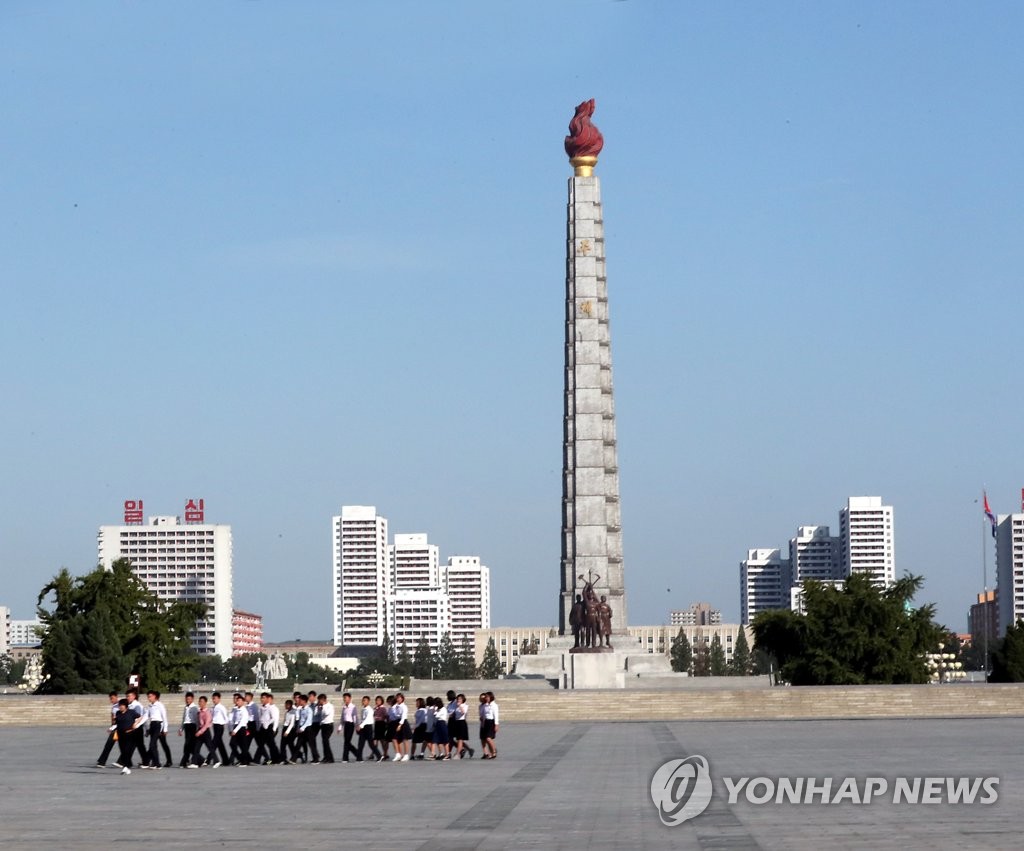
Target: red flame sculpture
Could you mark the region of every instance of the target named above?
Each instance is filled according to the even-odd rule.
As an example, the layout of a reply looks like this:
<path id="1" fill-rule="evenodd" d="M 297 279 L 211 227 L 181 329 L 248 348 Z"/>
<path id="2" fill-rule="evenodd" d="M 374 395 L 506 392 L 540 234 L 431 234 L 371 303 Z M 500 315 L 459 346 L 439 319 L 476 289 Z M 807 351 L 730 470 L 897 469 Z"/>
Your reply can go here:
<path id="1" fill-rule="evenodd" d="M 591 119 L 595 109 L 595 100 L 591 99 L 580 104 L 576 107 L 575 114 L 569 125 L 570 135 L 565 138 L 564 144 L 565 150 L 570 159 L 578 157 L 598 157 L 603 147 L 603 137 L 597 127 L 592 124 Z"/>

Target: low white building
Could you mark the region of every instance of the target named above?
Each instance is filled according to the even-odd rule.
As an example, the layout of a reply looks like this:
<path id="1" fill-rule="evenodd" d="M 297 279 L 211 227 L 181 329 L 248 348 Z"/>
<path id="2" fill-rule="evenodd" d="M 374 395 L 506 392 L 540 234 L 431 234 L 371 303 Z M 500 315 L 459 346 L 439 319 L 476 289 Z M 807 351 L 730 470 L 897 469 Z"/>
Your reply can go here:
<path id="1" fill-rule="evenodd" d="M 41 641 L 43 625 L 39 619 L 11 619 L 10 624 L 10 647 L 33 647 L 39 645 Z"/>
<path id="2" fill-rule="evenodd" d="M 422 638 L 426 638 L 433 650 L 437 649 L 445 633 L 451 633 L 449 600 L 443 589 L 434 587 L 421 589 L 409 588 L 396 589 L 388 599 L 388 631 L 397 655 L 404 642 L 411 657 Z"/>

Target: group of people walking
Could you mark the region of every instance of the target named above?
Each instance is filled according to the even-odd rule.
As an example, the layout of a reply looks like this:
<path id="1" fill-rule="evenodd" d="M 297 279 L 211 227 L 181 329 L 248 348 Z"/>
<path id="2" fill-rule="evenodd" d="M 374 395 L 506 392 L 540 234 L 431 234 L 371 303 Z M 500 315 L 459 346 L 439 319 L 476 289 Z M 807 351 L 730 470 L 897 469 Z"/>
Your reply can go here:
<path id="1" fill-rule="evenodd" d="M 204 767 L 335 763 L 331 741 L 335 728 L 336 709 L 325 694 L 295 692 L 280 708 L 270 692 L 261 692 L 258 704 L 253 692 L 234 692 L 230 708 L 223 703 L 220 691 L 197 699 L 192 691 L 185 693 L 185 703 L 177 733 L 183 740 L 179 767 L 189 769 Z M 436 697 L 417 698 L 410 708 L 403 693 L 373 698 L 364 695 L 357 707 L 350 693 L 343 694 L 336 730 L 343 736 L 342 762 L 473 759 L 476 751 L 470 744 L 467 698 L 450 690 L 444 699 Z M 168 741 L 169 717 L 159 691 L 150 690 L 143 705 L 134 686 L 121 698 L 117 692 L 110 692 L 111 724 L 97 767 L 105 767 L 115 744 L 120 752 L 115 766 L 130 775 L 136 753 L 143 768 L 157 770 L 174 765 Z M 479 736 L 483 759 L 497 759 L 496 740 L 499 724 L 499 708 L 492 691 L 479 694 Z"/>

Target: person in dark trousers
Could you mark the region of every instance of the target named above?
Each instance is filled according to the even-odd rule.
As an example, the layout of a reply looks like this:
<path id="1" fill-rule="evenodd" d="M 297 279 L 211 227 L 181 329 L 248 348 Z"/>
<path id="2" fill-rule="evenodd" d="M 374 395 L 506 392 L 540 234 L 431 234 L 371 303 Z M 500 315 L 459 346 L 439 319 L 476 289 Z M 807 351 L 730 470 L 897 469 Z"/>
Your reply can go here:
<path id="1" fill-rule="evenodd" d="M 247 766 L 252 762 L 249 754 L 250 740 L 250 734 L 248 728 L 248 712 L 243 694 L 237 693 L 233 696 L 235 706 L 232 712 L 230 733 L 231 747 L 231 761 L 239 766 Z"/>
<path id="2" fill-rule="evenodd" d="M 334 763 L 333 753 L 330 742 L 334 729 L 334 707 L 329 701 L 326 694 L 319 694 L 318 699 L 318 706 L 320 714 L 320 722 L 319 726 L 323 754 L 322 763 Z"/>
<path id="3" fill-rule="evenodd" d="M 190 691 L 185 693 L 185 705 L 183 711 L 182 719 L 178 732 L 179 737 L 184 736 L 183 752 L 179 764 L 180 768 L 186 768 L 192 763 L 196 748 L 196 737 L 199 721 L 199 709 L 195 704 L 195 694 Z"/>
<path id="4" fill-rule="evenodd" d="M 138 692 L 133 688 L 129 688 L 126 693 L 126 698 L 129 703 L 129 711 L 136 717 L 130 735 L 132 739 L 132 751 L 139 754 L 140 763 L 145 768 L 149 763 L 145 739 L 145 731 L 144 724 L 146 710 L 138 699 Z"/>
<path id="5" fill-rule="evenodd" d="M 119 695 L 115 690 L 109 693 L 111 717 L 111 725 L 108 729 L 108 736 L 100 756 L 97 761 L 97 767 L 106 767 L 107 761 L 112 750 L 117 740 L 115 736 L 116 730 L 116 721 L 119 710 Z"/>
<path id="6" fill-rule="evenodd" d="M 356 762 L 362 762 L 364 746 L 369 745 L 370 752 L 376 761 L 381 761 L 381 755 L 375 740 L 374 725 L 374 711 L 371 705 L 371 698 L 367 695 L 362 698 L 361 716 L 358 725 L 359 744 L 356 753 Z"/>
<path id="7" fill-rule="evenodd" d="M 249 717 L 248 727 L 250 744 L 255 741 L 256 745 L 256 750 L 255 754 L 252 758 L 257 764 L 266 761 L 266 752 L 262 738 L 258 734 L 259 725 L 258 720 L 258 707 L 255 701 L 255 695 L 251 692 L 245 692 L 245 707 L 248 713 Z"/>
<path id="8" fill-rule="evenodd" d="M 224 733 L 230 722 L 230 715 L 228 709 L 223 705 L 221 692 L 217 691 L 212 694 L 212 704 L 211 711 L 213 723 L 213 748 L 217 751 L 211 750 L 210 757 L 206 762 L 215 766 L 229 762 L 229 757 L 223 739 Z"/>
<path id="9" fill-rule="evenodd" d="M 198 768 L 205 764 L 202 754 L 203 746 L 208 750 L 205 762 L 209 762 L 215 758 L 212 730 L 212 712 L 208 707 L 208 702 L 206 696 L 200 696 L 198 703 L 198 715 L 199 723 L 195 735 L 194 750 L 187 768 Z M 219 762 L 212 762 L 213 767 L 219 767 Z"/>
<path id="10" fill-rule="evenodd" d="M 112 726 L 111 736 L 115 736 L 119 747 L 119 763 L 122 775 L 131 775 L 132 758 L 135 748 L 135 726 L 140 717 L 133 711 L 129 709 L 129 701 L 125 699 L 120 699 L 117 705 L 117 712 L 114 718 L 115 722 Z"/>
<path id="11" fill-rule="evenodd" d="M 168 722 L 166 710 L 160 699 L 161 695 L 159 691 L 151 690 L 147 694 L 149 705 L 146 711 L 148 733 L 150 737 L 148 767 L 152 769 L 161 769 L 158 749 L 161 742 L 166 749 L 166 741 L 165 736 Z M 168 765 L 173 764 L 168 760 Z M 169 749 L 167 753 L 169 758 Z"/>
<path id="12" fill-rule="evenodd" d="M 362 759 L 352 741 L 354 737 L 359 714 L 350 693 L 346 692 L 343 696 L 343 706 L 341 712 L 341 717 L 338 729 L 343 735 L 343 762 L 348 762 L 350 753 L 355 754 L 358 760 Z"/>

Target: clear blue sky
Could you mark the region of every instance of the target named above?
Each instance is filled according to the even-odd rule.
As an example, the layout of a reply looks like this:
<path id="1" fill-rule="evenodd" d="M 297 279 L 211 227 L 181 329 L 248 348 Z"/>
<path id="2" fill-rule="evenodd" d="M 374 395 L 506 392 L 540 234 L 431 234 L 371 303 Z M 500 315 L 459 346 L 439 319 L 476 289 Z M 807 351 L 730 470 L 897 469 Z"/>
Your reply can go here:
<path id="1" fill-rule="evenodd" d="M 1024 199 L 1024 12 L 1018 3 L 703 4 L 675 2 L 377 3 L 44 3 L 10 0 L 0 5 L 1 357 L 0 602 L 28 618 L 38 589 L 63 565 L 80 574 L 95 565 L 97 526 L 119 521 L 123 499 L 143 497 L 148 513 L 179 513 L 186 497 L 204 496 L 210 520 L 234 526 L 235 606 L 265 613 L 268 639 L 330 636 L 330 519 L 344 503 L 377 504 L 395 531 L 427 531 L 446 554 L 480 554 L 492 568 L 495 624 L 555 622 L 558 589 L 566 126 L 579 100 L 597 98 L 615 366 L 627 588 L 633 623 L 663 623 L 669 608 L 704 599 L 739 617 L 738 563 L 750 546 L 783 546 L 799 524 L 831 523 L 848 495 L 880 495 L 895 506 L 897 570 L 921 573 L 942 620 L 959 631 L 981 580 L 981 485 L 999 512 L 1016 509 L 1023 484 L 1021 338 Z"/>

